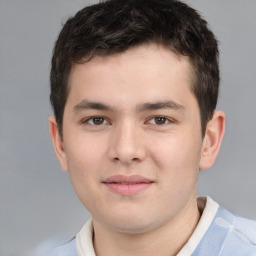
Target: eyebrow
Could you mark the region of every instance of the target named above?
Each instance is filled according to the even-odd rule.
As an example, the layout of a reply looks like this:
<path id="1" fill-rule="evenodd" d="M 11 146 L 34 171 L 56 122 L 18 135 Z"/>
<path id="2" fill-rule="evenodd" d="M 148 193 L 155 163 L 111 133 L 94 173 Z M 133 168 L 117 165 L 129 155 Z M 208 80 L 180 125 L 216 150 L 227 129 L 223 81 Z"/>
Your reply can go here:
<path id="1" fill-rule="evenodd" d="M 149 111 L 152 110 L 167 109 L 178 110 L 182 110 L 186 108 L 182 105 L 177 103 L 171 100 L 166 100 L 168 101 L 163 101 L 149 102 L 136 106 L 136 110 L 139 112 Z M 75 112 L 82 110 L 90 109 L 107 111 L 114 112 L 115 112 L 116 108 L 110 105 L 107 105 L 103 103 L 99 102 L 95 102 L 85 99 L 73 107 Z"/>
<path id="2" fill-rule="evenodd" d="M 74 110 L 77 111 L 81 110 L 90 109 L 100 110 L 109 111 L 113 112 L 114 110 L 115 109 L 111 106 L 104 104 L 100 102 L 95 102 L 89 101 L 86 99 L 82 100 L 81 102 L 74 106 Z"/>
<path id="3" fill-rule="evenodd" d="M 143 104 L 138 106 L 137 108 L 139 112 L 154 110 L 164 109 L 181 110 L 185 109 L 186 108 L 182 105 L 170 100 L 166 101 L 162 101 L 154 102 L 145 103 Z"/>

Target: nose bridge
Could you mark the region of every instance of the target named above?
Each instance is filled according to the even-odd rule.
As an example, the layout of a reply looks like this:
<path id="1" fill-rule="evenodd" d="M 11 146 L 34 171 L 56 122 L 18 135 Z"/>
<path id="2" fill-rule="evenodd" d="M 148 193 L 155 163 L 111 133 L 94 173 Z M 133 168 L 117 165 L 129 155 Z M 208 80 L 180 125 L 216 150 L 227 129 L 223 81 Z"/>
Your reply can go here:
<path id="1" fill-rule="evenodd" d="M 115 128 L 113 132 L 112 143 L 112 150 L 111 148 L 112 155 L 112 159 L 122 161 L 120 162 L 126 163 L 130 163 L 136 161 L 142 161 L 145 156 L 145 147 L 143 143 L 142 133 L 141 135 L 140 128 L 133 122 L 128 120 L 121 123 L 117 126 Z"/>

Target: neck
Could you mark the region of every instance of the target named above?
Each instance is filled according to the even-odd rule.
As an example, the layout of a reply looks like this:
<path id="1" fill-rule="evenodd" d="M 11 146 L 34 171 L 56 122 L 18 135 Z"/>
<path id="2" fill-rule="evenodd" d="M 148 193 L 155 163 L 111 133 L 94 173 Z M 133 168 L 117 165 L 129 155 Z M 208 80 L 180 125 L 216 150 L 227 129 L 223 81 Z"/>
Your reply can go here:
<path id="1" fill-rule="evenodd" d="M 196 200 L 194 200 L 195 202 L 186 206 L 180 214 L 163 225 L 153 230 L 147 232 L 136 234 L 129 234 L 116 231 L 105 226 L 93 219 L 94 231 L 94 247 L 97 256 L 104 256 L 109 255 L 116 256 L 120 255 L 125 256 L 130 256 L 145 255 L 149 256 L 158 255 L 165 256 L 176 255 L 186 243 L 192 234 L 200 218 Z"/>

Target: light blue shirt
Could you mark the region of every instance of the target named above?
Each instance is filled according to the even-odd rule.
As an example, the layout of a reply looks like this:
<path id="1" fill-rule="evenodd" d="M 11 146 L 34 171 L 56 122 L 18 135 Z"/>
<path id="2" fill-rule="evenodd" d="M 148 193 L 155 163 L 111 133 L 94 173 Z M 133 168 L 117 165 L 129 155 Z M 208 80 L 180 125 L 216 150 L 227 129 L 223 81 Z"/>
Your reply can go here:
<path id="1" fill-rule="evenodd" d="M 256 256 L 256 222 L 254 221 L 239 217 L 234 215 L 216 203 L 211 198 L 207 198 L 206 206 L 198 225 L 191 238 L 178 255 L 179 256 L 235 256 Z M 78 256 L 77 252 L 78 236 L 68 242 L 57 247 L 44 256 Z M 88 244 L 89 250 L 84 250 L 79 256 L 95 256 L 92 243 L 91 235 L 90 235 L 92 227 L 91 221 L 89 221 L 84 228 L 86 232 L 84 232 L 86 241 L 85 248 Z"/>

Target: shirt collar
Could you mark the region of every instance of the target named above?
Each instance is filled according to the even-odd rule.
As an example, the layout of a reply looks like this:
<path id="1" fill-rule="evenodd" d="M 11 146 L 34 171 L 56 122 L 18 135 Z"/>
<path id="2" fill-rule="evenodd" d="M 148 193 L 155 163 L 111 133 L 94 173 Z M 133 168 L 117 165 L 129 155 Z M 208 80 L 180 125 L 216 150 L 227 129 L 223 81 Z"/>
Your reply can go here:
<path id="1" fill-rule="evenodd" d="M 187 256 L 191 255 L 198 245 L 208 229 L 212 222 L 217 212 L 219 205 L 209 197 L 198 197 L 197 201 L 199 210 L 202 214 L 199 222 L 197 226 L 192 235 L 188 241 L 177 255 L 178 256 Z M 77 252 L 78 256 L 96 256 L 93 245 L 93 228 L 92 219 L 89 219 L 85 224 L 81 230 L 76 237 L 76 244 Z"/>

